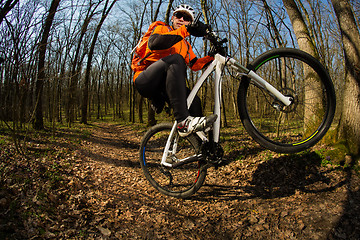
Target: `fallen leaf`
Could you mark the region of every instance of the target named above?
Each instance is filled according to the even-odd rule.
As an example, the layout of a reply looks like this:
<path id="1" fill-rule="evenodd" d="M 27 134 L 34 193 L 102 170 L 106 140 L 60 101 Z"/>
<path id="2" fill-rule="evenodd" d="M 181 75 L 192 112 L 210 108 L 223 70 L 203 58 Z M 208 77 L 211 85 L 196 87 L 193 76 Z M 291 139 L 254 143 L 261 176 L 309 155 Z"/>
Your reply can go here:
<path id="1" fill-rule="evenodd" d="M 101 227 L 102 226 L 98 226 L 98 228 L 103 235 L 107 237 L 109 237 L 111 235 L 111 231 L 109 229 Z"/>

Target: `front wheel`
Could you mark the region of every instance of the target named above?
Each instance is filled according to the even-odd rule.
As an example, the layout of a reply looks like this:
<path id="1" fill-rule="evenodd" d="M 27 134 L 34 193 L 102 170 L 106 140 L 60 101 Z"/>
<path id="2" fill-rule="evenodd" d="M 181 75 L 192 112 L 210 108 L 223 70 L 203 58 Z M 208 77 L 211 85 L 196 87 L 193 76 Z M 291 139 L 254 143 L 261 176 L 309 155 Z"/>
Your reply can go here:
<path id="1" fill-rule="evenodd" d="M 260 86 L 256 84 L 248 77 L 244 77 L 241 82 L 238 93 L 238 106 L 241 119 L 246 130 L 260 145 L 275 152 L 290 153 L 298 152 L 306 149 L 317 143 L 325 134 L 329 128 L 334 117 L 336 102 L 336 98 L 333 84 L 328 73 L 319 61 L 310 55 L 300 50 L 287 48 L 271 50 L 261 55 L 247 67 L 255 72 L 278 90 L 284 95 L 292 98 L 292 102 L 290 106 L 285 106 L 277 99 L 272 96 Z"/>
<path id="2" fill-rule="evenodd" d="M 141 141 L 140 150 L 140 164 L 146 178 L 155 189 L 166 195 L 179 198 L 187 198 L 196 192 L 202 185 L 205 179 L 207 172 L 206 165 L 203 160 L 199 158 L 199 161 L 192 161 L 176 167 L 166 167 L 161 164 L 162 155 L 172 128 L 172 124 L 168 123 L 162 123 L 150 128 Z M 201 144 L 200 140 L 194 135 L 190 135 L 184 138 L 180 137 L 177 132 L 176 132 L 171 140 L 171 144 L 169 150 L 169 161 L 175 163 L 186 158 L 197 156 L 199 152 Z"/>

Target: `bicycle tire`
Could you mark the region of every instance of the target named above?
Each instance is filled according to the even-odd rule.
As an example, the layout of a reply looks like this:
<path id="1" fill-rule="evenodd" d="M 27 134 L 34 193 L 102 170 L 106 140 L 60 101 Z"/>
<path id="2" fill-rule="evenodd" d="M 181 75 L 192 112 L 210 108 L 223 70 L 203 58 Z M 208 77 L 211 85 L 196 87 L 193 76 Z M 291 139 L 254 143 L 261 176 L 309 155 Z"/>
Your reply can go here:
<path id="1" fill-rule="evenodd" d="M 317 143 L 326 133 L 331 125 L 335 113 L 336 103 L 336 97 L 334 87 L 330 77 L 327 71 L 319 61 L 309 54 L 297 49 L 287 48 L 281 48 L 268 51 L 256 58 L 247 68 L 254 71 L 285 95 L 292 96 L 294 101 L 290 106 L 282 108 L 280 102 L 272 97 L 260 87 L 254 84 L 248 77 L 244 76 L 241 80 L 238 92 L 238 108 L 242 122 L 249 135 L 262 146 L 273 151 L 283 153 L 293 153 L 302 151 L 311 147 Z M 281 106 L 278 110 L 273 106 Z"/>
<path id="2" fill-rule="evenodd" d="M 155 189 L 164 194 L 172 197 L 181 198 L 188 198 L 200 189 L 204 182 L 207 173 L 207 169 L 203 161 L 192 162 L 175 168 L 170 168 L 162 166 L 161 163 L 162 155 L 169 135 L 173 125 L 169 123 L 161 123 L 150 128 L 144 136 L 141 142 L 139 154 L 140 165 L 146 178 Z M 200 140 L 194 135 L 183 138 L 180 137 L 176 131 L 175 136 L 178 140 L 177 145 L 177 149 L 175 157 L 182 158 L 188 157 L 195 154 L 199 151 L 201 144 Z M 173 140 L 170 149 L 173 150 Z"/>

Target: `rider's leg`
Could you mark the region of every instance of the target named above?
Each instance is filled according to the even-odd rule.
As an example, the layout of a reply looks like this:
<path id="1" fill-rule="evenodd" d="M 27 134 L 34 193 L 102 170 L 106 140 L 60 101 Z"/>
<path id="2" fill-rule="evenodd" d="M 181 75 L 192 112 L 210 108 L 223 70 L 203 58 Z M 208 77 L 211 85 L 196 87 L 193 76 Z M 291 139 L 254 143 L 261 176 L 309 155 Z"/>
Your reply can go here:
<path id="1" fill-rule="evenodd" d="M 186 100 L 187 96 L 186 91 L 186 66 L 184 58 L 180 54 L 176 54 L 169 56 L 162 59 L 167 65 L 166 76 L 166 92 L 169 98 L 172 108 L 173 106 L 175 119 L 178 121 L 182 121 L 187 118 L 190 114 L 188 110 Z"/>
<path id="2" fill-rule="evenodd" d="M 166 78 L 164 64 L 160 60 L 151 65 L 136 78 L 135 82 L 135 86 L 138 92 L 143 96 L 149 99 L 154 107 L 158 108 L 156 112 L 160 112 L 165 102 L 163 95 L 165 78 Z"/>
<path id="3" fill-rule="evenodd" d="M 187 107 L 186 100 L 187 94 L 185 78 L 186 74 L 186 65 L 184 60 L 182 56 L 178 54 L 174 54 L 163 58 L 149 66 L 148 68 L 139 75 L 135 81 L 136 88 L 142 96 L 153 99 L 161 95 L 161 92 L 166 92 L 168 98 L 170 103 L 174 110 L 174 115 L 177 121 L 181 121 L 185 119 L 189 114 Z M 200 107 L 196 107 L 197 110 Z"/>
<path id="4" fill-rule="evenodd" d="M 190 116 L 186 101 L 187 93 L 185 78 L 186 74 L 186 65 L 182 56 L 178 54 L 174 54 L 163 58 L 149 66 L 145 71 L 141 73 L 135 81 L 135 84 L 140 94 L 146 97 L 152 98 L 153 97 L 165 88 L 168 97 L 171 105 L 174 111 L 174 116 L 178 123 L 178 131 L 181 136 L 186 136 L 195 131 L 202 131 L 211 125 L 215 120 L 217 116 L 215 114 L 208 117 L 196 117 Z M 200 99 L 195 99 L 195 106 L 191 107 L 195 115 L 202 115 L 201 110 L 201 104 L 199 107 Z"/>

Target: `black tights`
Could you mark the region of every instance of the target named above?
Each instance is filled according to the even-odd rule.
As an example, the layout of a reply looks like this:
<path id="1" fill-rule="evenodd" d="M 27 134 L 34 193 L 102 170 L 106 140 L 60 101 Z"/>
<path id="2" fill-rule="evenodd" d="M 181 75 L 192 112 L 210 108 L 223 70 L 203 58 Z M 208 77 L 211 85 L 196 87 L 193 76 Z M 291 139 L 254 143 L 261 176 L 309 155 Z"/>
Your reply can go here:
<path id="1" fill-rule="evenodd" d="M 136 78 L 135 85 L 140 94 L 145 97 L 155 101 L 165 101 L 158 98 L 164 98 L 168 99 L 174 111 L 175 119 L 179 122 L 183 120 L 188 116 L 202 116 L 201 103 L 200 98 L 196 96 L 189 110 L 187 108 L 186 98 L 190 91 L 186 86 L 185 78 L 186 76 L 186 65 L 182 56 L 178 54 L 170 55 L 159 60 L 151 65 Z"/>

